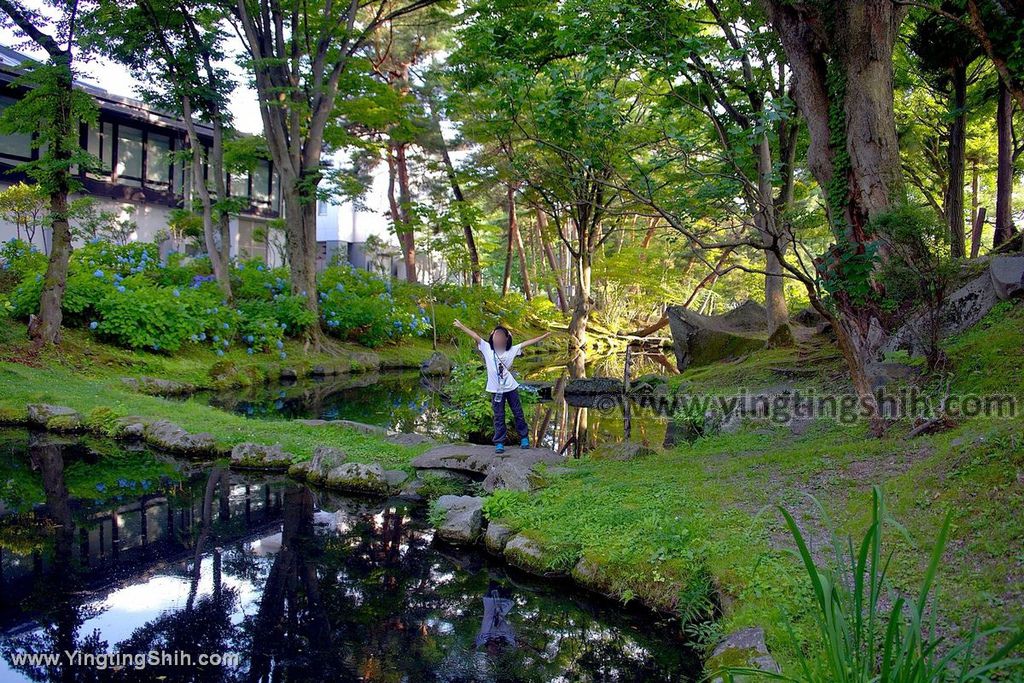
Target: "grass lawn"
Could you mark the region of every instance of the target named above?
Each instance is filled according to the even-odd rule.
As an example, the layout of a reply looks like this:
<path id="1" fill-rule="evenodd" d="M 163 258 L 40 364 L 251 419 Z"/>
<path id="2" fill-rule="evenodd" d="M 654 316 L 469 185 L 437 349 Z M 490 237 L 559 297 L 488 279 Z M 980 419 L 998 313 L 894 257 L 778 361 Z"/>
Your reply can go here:
<path id="1" fill-rule="evenodd" d="M 533 494 L 498 493 L 484 507 L 488 514 L 529 535 L 549 550 L 545 557 L 551 569 L 568 570 L 581 558 L 600 561 L 609 592 L 691 616 L 704 610 L 714 588 L 721 599 L 721 631 L 755 624 L 765 627 L 772 652 L 792 671 L 798 648 L 816 649 L 808 586 L 776 506 L 792 510 L 821 559 L 832 529 L 859 536 L 869 521 L 872 484 L 882 485 L 894 516 L 907 532 L 888 531 L 888 547 L 894 554 L 891 576 L 895 588 L 916 594 L 933 541 L 947 511 L 954 510 L 954 529 L 939 576 L 941 629 L 954 638 L 958 630 L 1008 621 L 1024 626 L 1024 415 L 1012 419 L 976 418 L 963 420 L 951 431 L 908 439 L 909 421 L 894 423 L 885 439 L 870 438 L 866 425 L 819 421 L 803 435 L 765 423 L 750 425 L 737 433 L 717 435 L 634 461 L 615 462 L 592 457 L 576 462 L 568 475 L 552 477 L 548 487 Z M 1024 304 L 1002 304 L 980 325 L 946 344 L 951 394 L 1007 392 L 1018 397 L 1018 410 L 1024 409 Z M 776 368 L 803 367 L 812 356 L 822 369 L 809 385 L 843 390 L 838 356 L 824 347 L 759 352 L 739 362 L 691 370 L 671 383 L 688 391 L 734 390 L 779 384 Z M 694 634 L 712 643 L 717 629 Z M 831 521 L 825 520 L 811 496 L 820 502 Z M 944 383 L 936 382 L 931 392 L 944 392 Z"/>

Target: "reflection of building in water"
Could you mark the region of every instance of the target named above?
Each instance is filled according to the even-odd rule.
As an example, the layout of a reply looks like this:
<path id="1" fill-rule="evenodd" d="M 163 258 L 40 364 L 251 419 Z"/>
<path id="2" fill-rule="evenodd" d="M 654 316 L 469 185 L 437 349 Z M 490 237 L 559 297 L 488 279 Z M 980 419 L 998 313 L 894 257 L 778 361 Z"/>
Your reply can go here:
<path id="1" fill-rule="evenodd" d="M 116 584 L 127 584 L 158 567 L 192 559 L 198 538 L 205 526 L 222 544 L 262 536 L 280 524 L 282 501 L 280 488 L 272 483 L 219 486 L 211 506 L 204 505 L 205 475 L 201 475 L 172 488 L 144 494 L 132 501 L 90 513 L 86 501 L 72 501 L 73 517 L 71 536 L 76 542 L 71 560 L 76 563 L 84 588 L 94 590 Z M 21 555 L 0 547 L 0 593 L 5 597 L 0 604 L 0 628 L 5 629 L 23 618 L 16 606 L 39 579 L 46 576 L 75 570 L 55 558 L 46 545 Z"/>

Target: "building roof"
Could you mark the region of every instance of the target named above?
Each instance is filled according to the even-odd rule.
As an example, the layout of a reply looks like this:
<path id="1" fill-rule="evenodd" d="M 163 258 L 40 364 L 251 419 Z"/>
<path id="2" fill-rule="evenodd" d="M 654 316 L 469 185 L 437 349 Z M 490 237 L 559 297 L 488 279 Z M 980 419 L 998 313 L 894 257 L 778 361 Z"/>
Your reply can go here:
<path id="1" fill-rule="evenodd" d="M 156 108 L 136 98 L 115 94 L 87 81 L 76 78 L 74 84 L 76 88 L 93 96 L 101 110 L 112 112 L 140 121 L 185 132 L 186 128 L 181 117 L 173 113 Z M 10 82 L 23 73 L 27 65 L 36 61 L 32 58 L 7 46 L 0 44 L 0 82 Z M 212 127 L 204 123 L 196 122 L 200 134 L 212 135 Z"/>

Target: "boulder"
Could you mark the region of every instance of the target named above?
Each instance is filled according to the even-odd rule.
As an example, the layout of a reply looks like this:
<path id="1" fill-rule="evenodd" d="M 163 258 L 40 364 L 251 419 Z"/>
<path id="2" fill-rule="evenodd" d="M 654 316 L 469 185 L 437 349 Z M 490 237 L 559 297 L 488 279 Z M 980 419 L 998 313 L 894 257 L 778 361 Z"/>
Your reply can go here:
<path id="1" fill-rule="evenodd" d="M 513 533 L 510 528 L 502 524 L 494 522 L 489 522 L 484 539 L 484 543 L 487 550 L 494 554 L 500 555 L 503 553 L 508 540 L 512 537 Z"/>
<path id="2" fill-rule="evenodd" d="M 420 364 L 420 371 L 421 375 L 430 377 L 437 376 L 447 376 L 451 374 L 453 367 L 452 361 L 443 353 L 436 351 Z"/>
<path id="3" fill-rule="evenodd" d="M 191 434 L 178 425 L 165 420 L 159 420 L 150 423 L 145 427 L 144 436 L 147 442 L 159 448 L 176 453 L 191 456 L 204 456 L 215 455 L 217 451 L 214 437 L 207 433 Z"/>
<path id="4" fill-rule="evenodd" d="M 521 460 L 511 459 L 499 462 L 490 467 L 482 483 L 482 487 L 485 492 L 490 493 L 497 489 L 505 489 L 515 491 L 530 491 L 533 487 L 530 476 L 535 464 Z"/>
<path id="5" fill-rule="evenodd" d="M 552 566 L 552 561 L 542 543 L 524 534 L 520 533 L 508 540 L 505 546 L 504 557 L 508 563 L 531 574 L 547 577 L 561 576 L 565 573 L 556 569 Z"/>
<path id="6" fill-rule="evenodd" d="M 27 409 L 28 422 L 32 425 L 53 431 L 75 431 L 82 428 L 82 417 L 80 413 L 69 407 L 46 404 L 28 404 Z"/>
<path id="7" fill-rule="evenodd" d="M 532 465 L 540 463 L 551 464 L 559 464 L 565 459 L 550 449 L 535 448 L 527 449 L 509 448 L 502 454 L 497 454 L 492 446 L 465 444 L 445 444 L 433 448 L 412 460 L 411 465 L 418 470 L 446 470 L 486 476 L 494 465 L 510 460 L 514 460 Z"/>
<path id="8" fill-rule="evenodd" d="M 246 442 L 237 444 L 231 449 L 231 466 L 241 468 L 279 470 L 287 470 L 295 456 L 283 450 L 280 444 L 266 445 Z"/>
<path id="9" fill-rule="evenodd" d="M 705 671 L 712 675 L 711 683 L 723 683 L 724 677 L 715 673 L 725 667 L 736 667 L 756 669 L 769 673 L 778 674 L 782 671 L 767 649 L 764 631 L 759 627 L 749 627 L 729 634 L 716 646 L 711 656 L 705 663 Z M 729 678 L 738 682 L 756 680 L 750 677 Z"/>
<path id="10" fill-rule="evenodd" d="M 346 463 L 332 469 L 328 472 L 324 483 L 327 487 L 342 490 L 362 493 L 387 494 L 389 490 L 389 486 L 384 474 L 383 468 L 378 464 Z"/>
<path id="11" fill-rule="evenodd" d="M 419 502 L 425 498 L 419 493 L 424 483 L 423 480 L 413 477 L 407 479 L 405 484 L 398 493 L 398 497 L 411 501 Z"/>
<path id="12" fill-rule="evenodd" d="M 997 256 L 990 261 L 990 273 L 995 293 L 998 299 L 1003 300 L 1024 294 L 1024 256 Z"/>
<path id="13" fill-rule="evenodd" d="M 145 437 L 146 420 L 138 417 L 130 416 L 118 418 L 115 423 L 115 428 L 117 436 L 121 438 L 134 439 L 141 439 Z"/>
<path id="14" fill-rule="evenodd" d="M 581 378 L 568 381 L 565 387 L 564 392 L 566 396 L 579 395 L 592 395 L 621 394 L 623 391 L 623 385 L 621 380 L 612 378 Z"/>
<path id="15" fill-rule="evenodd" d="M 122 382 L 131 389 L 144 394 L 156 396 L 180 396 L 194 393 L 198 387 L 189 383 L 172 380 L 148 377 L 140 377 L 136 378 L 122 378 Z"/>
<path id="16" fill-rule="evenodd" d="M 483 499 L 478 497 L 466 496 L 444 495 L 437 499 L 435 506 L 441 520 L 437 530 L 437 536 L 441 539 L 451 543 L 460 544 L 472 544 L 479 538 L 483 520 L 482 508 Z"/>
<path id="17" fill-rule="evenodd" d="M 723 315 L 708 316 L 697 313 L 681 306 L 668 307 L 667 312 L 678 369 L 682 371 L 692 365 L 697 366 L 734 358 L 762 348 L 767 340 L 767 313 L 762 305 L 749 300 Z"/>
<path id="18" fill-rule="evenodd" d="M 391 432 L 384 438 L 387 442 L 395 445 L 406 446 L 412 446 L 435 443 L 433 439 L 425 435 L 413 433 L 403 433 Z"/>
<path id="19" fill-rule="evenodd" d="M 943 338 L 960 333 L 978 323 L 998 301 L 1021 295 L 1024 291 L 1024 256 L 998 256 L 991 259 L 987 271 L 969 282 L 947 297 L 938 315 L 939 337 Z M 912 316 L 890 336 L 881 349 L 882 354 L 903 350 L 918 356 L 926 354 L 929 345 L 931 316 L 929 311 L 923 310 Z"/>
<path id="20" fill-rule="evenodd" d="M 390 488 L 394 490 L 400 489 L 409 477 L 408 473 L 402 470 L 384 470 L 384 478 Z"/>
<path id="21" fill-rule="evenodd" d="M 365 434 L 387 434 L 387 429 L 377 425 L 373 425 L 342 419 L 338 420 L 332 420 L 330 424 L 342 426 Z"/>
<path id="22" fill-rule="evenodd" d="M 578 585 L 590 591 L 606 595 L 610 595 L 612 591 L 611 583 L 605 573 L 597 562 L 587 557 L 583 557 L 577 563 L 570 572 L 570 575 Z"/>
<path id="23" fill-rule="evenodd" d="M 283 381 L 294 381 L 298 379 L 298 372 L 294 368 L 290 368 L 286 367 L 281 369 L 279 373 L 279 379 Z"/>

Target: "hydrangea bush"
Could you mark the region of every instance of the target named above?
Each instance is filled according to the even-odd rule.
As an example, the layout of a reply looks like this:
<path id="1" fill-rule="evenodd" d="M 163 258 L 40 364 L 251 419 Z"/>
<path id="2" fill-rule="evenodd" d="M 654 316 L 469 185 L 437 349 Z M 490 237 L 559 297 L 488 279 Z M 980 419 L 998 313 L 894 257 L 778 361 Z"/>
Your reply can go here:
<path id="1" fill-rule="evenodd" d="M 318 276 L 319 322 L 307 303 L 306 293 L 291 293 L 288 269 L 269 267 L 258 261 L 238 261 L 230 270 L 233 304 L 228 305 L 212 273 L 209 259 L 171 254 L 163 261 L 155 244 L 133 242 L 122 246 L 94 240 L 72 252 L 64 301 L 65 325 L 88 328 L 101 338 L 128 348 L 172 353 L 189 344 L 206 347 L 219 356 L 236 347 L 251 353 L 272 353 L 284 356 L 285 337 L 302 335 L 310 326 L 319 324 L 330 336 L 372 347 L 416 337 L 450 340 L 458 335 L 452 323 L 457 317 L 484 333 L 499 321 L 515 329 L 524 325 L 529 317 L 554 315 L 547 301 L 529 303 L 518 293 L 501 297 L 496 290 L 444 284 L 433 287 L 396 282 L 346 264 L 331 266 Z M 36 312 L 47 262 L 45 255 L 24 242 L 14 239 L 0 246 L 0 272 L 16 284 L 3 301 L 3 310 L 23 320 Z"/>

